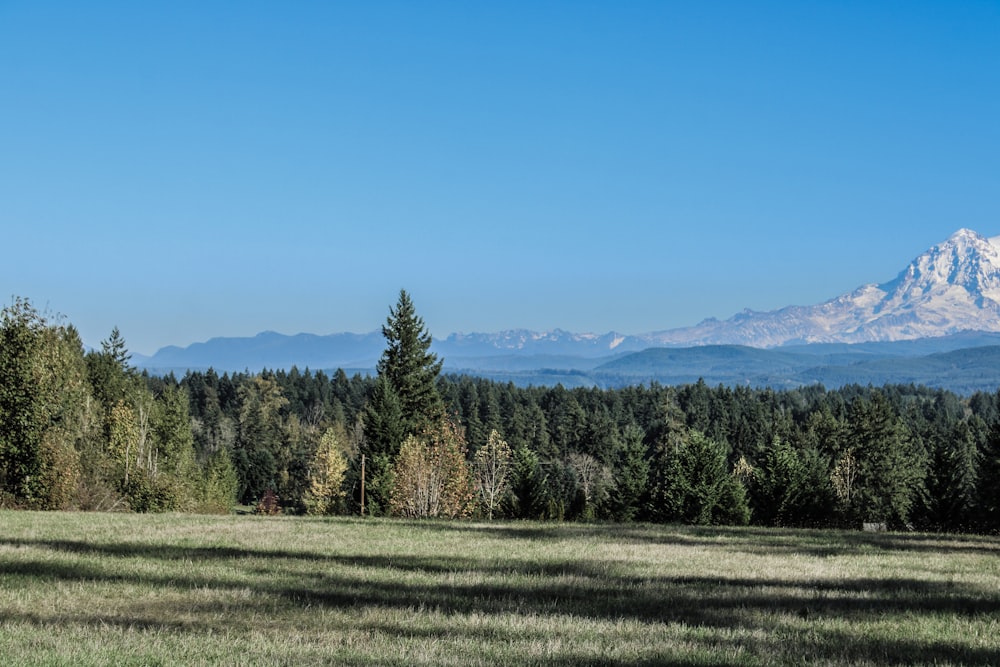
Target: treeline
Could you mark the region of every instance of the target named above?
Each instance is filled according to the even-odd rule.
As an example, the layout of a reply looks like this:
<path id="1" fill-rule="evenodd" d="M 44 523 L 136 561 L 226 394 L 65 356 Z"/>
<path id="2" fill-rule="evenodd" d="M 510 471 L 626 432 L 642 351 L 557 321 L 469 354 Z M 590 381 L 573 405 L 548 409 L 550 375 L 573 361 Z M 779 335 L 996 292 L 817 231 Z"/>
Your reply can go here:
<path id="1" fill-rule="evenodd" d="M 43 509 L 229 511 L 238 481 L 227 454 L 195 451 L 188 394 L 174 382 L 153 382 L 131 367 L 124 341 L 116 328 L 98 351 L 85 353 L 78 333 L 71 325 L 50 321 L 26 300 L 18 299 L 0 315 L 0 502 L 1 506 Z"/>
<path id="2" fill-rule="evenodd" d="M 3 312 L 0 357 L 0 486 L 6 506 L 49 508 L 226 511 L 236 502 L 268 512 L 359 513 L 364 479 L 365 514 L 436 516 L 858 527 L 865 521 L 900 529 L 997 532 L 1000 526 L 1000 394 L 977 393 L 968 397 L 916 386 L 822 388 L 817 386 L 785 391 L 693 384 L 679 387 L 637 386 L 613 390 L 518 387 L 469 377 L 441 376 L 440 363 L 428 352 L 430 338 L 404 291 L 382 330 L 388 344 L 375 377 L 293 370 L 229 374 L 190 372 L 183 377 L 147 377 L 130 368 L 122 337 L 115 331 L 99 350 L 85 354 L 73 327 L 50 323 L 21 300 Z"/>
<path id="3" fill-rule="evenodd" d="M 640 386 L 614 390 L 515 387 L 477 378 L 444 376 L 436 384 L 454 424 L 458 425 L 470 464 L 495 431 L 511 450 L 508 484 L 493 516 L 556 520 L 594 519 L 807 526 L 856 526 L 868 521 L 929 530 L 996 531 L 1000 526 L 1000 394 L 979 393 L 965 399 L 947 391 L 912 386 L 848 387 L 829 391 L 817 386 L 781 392 L 696 384 L 679 387 Z M 252 503 L 272 488 L 288 511 L 303 511 L 312 455 L 321 435 L 331 429 L 338 434 L 346 462 L 341 512 L 360 511 L 360 455 L 368 453 L 368 512 L 391 513 L 391 507 L 379 505 L 378 478 L 373 479 L 372 456 L 378 454 L 365 439 L 365 411 L 377 383 L 371 377 L 294 370 L 230 375 L 191 372 L 177 383 L 190 397 L 197 450 L 237 452 L 241 502 Z M 278 401 L 270 440 L 245 435 L 255 430 L 263 395 Z"/>

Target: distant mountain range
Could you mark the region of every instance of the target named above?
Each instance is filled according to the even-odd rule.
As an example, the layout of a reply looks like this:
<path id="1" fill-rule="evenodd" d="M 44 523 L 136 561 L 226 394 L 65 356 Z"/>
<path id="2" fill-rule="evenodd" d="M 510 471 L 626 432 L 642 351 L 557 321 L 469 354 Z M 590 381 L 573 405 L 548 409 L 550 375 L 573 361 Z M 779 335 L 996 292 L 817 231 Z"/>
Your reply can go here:
<path id="1" fill-rule="evenodd" d="M 768 312 L 744 311 L 724 321 L 710 319 L 690 327 L 638 335 L 573 333 L 557 329 L 547 332 L 512 330 L 495 333 L 452 334 L 432 345 L 449 372 L 464 372 L 522 384 L 563 384 L 567 386 L 613 386 L 641 382 L 682 383 L 702 378 L 712 383 L 783 387 L 821 382 L 831 387 L 847 383 L 915 382 L 965 391 L 1000 387 L 1000 237 L 990 239 L 963 228 L 916 258 L 890 282 L 867 285 L 818 305 L 788 307 Z M 136 364 L 155 373 L 213 368 L 221 372 L 299 367 L 371 372 L 385 344 L 380 332 L 289 336 L 266 331 L 251 338 L 216 338 L 184 348 L 166 346 L 150 357 L 135 356 Z"/>

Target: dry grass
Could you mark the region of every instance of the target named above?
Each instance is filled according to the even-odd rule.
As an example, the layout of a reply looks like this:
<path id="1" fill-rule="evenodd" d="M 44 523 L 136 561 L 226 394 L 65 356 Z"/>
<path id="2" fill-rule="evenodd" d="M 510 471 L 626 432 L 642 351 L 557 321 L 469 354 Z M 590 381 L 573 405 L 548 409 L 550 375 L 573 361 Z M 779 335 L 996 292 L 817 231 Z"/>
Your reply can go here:
<path id="1" fill-rule="evenodd" d="M 0 517 L 0 664 L 394 664 L 398 665 L 763 664 L 1000 664 L 1000 541 L 994 538 L 775 530 L 520 523 L 483 524 L 376 520 L 1 512 Z"/>

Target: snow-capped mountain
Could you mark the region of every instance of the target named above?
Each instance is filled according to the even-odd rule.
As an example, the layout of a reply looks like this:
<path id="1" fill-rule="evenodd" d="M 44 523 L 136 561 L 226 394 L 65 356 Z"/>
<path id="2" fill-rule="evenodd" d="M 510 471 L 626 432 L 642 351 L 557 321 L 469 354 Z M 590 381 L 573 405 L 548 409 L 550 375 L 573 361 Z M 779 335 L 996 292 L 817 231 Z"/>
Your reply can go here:
<path id="1" fill-rule="evenodd" d="M 640 335 L 573 333 L 558 329 L 545 332 L 516 329 L 493 333 L 457 333 L 434 341 L 432 350 L 445 360 L 446 369 L 594 368 L 592 361 L 650 348 L 714 345 L 740 345 L 763 348 L 800 344 L 889 342 L 940 338 L 963 332 L 1000 332 L 1000 237 L 989 239 L 971 230 L 962 229 L 918 257 L 894 279 L 885 283 L 867 285 L 815 306 L 792 306 L 769 312 L 744 311 L 727 320 L 708 319 L 695 326 Z M 236 370 L 292 367 L 373 369 L 384 345 L 381 333 L 286 336 L 269 332 L 250 338 L 221 338 L 183 348 L 167 347 L 139 363 L 144 367 L 159 369 L 208 368 Z"/>
<path id="2" fill-rule="evenodd" d="M 693 327 L 659 332 L 643 337 L 651 343 L 666 345 L 740 344 L 758 347 L 773 347 L 788 344 L 841 342 L 848 343 L 909 340 L 944 336 L 963 331 L 1000 332 L 1000 237 L 989 239 L 971 230 L 961 229 L 946 240 L 919 256 L 893 280 L 882 284 L 869 284 L 823 303 L 812 306 L 792 306 L 769 312 L 744 311 L 725 321 L 707 320 Z"/>
<path id="3" fill-rule="evenodd" d="M 590 333 L 573 333 L 559 329 L 543 332 L 519 329 L 492 333 L 455 333 L 442 340 L 435 341 L 435 350 L 447 359 L 448 355 L 463 357 L 504 354 L 567 355 L 590 357 L 606 356 L 610 354 L 644 349 L 650 345 L 645 338 L 612 332 L 601 335 Z"/>

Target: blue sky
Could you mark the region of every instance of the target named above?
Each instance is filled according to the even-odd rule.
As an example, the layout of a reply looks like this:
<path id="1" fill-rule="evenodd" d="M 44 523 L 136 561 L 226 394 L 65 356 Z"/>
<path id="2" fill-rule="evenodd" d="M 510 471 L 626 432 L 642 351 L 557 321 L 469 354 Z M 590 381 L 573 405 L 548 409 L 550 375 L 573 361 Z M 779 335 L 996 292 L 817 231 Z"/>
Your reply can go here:
<path id="1" fill-rule="evenodd" d="M 175 2 L 0 2 L 0 228 L 4 239 L 0 291 L 65 315 L 94 346 L 117 324 L 134 352 L 266 330 L 319 333 L 376 330 L 403 286 L 434 335 L 519 328 L 640 333 L 694 324 L 706 317 L 820 302 L 865 283 L 889 280 L 919 253 L 963 227 L 1000 235 L 1000 2 Z"/>

